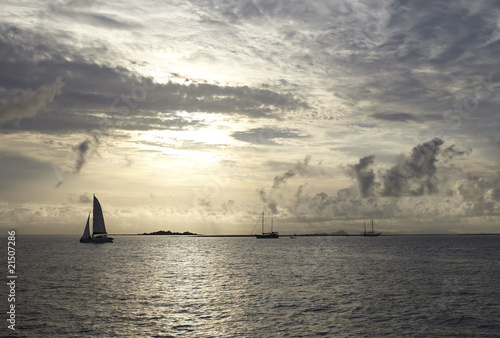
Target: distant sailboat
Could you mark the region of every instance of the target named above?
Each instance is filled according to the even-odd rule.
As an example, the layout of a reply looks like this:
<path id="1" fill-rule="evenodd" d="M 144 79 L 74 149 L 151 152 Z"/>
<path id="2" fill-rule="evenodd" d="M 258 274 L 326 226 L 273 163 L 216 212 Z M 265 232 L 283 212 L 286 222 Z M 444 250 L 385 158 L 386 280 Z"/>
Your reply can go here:
<path id="1" fill-rule="evenodd" d="M 368 237 L 372 237 L 381 235 L 381 232 L 374 232 L 374 230 L 373 219 L 371 220 L 372 224 L 371 231 L 367 231 L 366 228 L 366 222 L 364 222 L 364 232 L 360 235 Z"/>
<path id="2" fill-rule="evenodd" d="M 93 231 L 91 236 L 90 233 L 90 211 L 89 213 L 83 235 L 80 239 L 80 243 L 106 243 L 113 242 L 113 238 L 107 236 L 103 215 L 102 209 L 100 204 L 98 200 L 94 194 L 93 199 L 93 218 L 92 225 Z"/>
<path id="3" fill-rule="evenodd" d="M 279 238 L 279 236 L 278 232 L 273 232 L 273 220 L 272 218 L 271 225 L 271 232 L 265 233 L 264 232 L 264 211 L 262 214 L 262 234 L 260 235 L 256 235 L 256 238 Z"/>

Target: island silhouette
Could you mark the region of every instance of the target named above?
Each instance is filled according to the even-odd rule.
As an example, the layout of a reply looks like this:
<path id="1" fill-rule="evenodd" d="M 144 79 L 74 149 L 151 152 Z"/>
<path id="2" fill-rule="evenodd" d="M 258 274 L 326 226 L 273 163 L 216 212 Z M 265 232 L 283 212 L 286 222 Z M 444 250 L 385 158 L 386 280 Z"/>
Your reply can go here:
<path id="1" fill-rule="evenodd" d="M 193 232 L 186 231 L 182 233 L 178 232 L 173 232 L 169 230 L 165 231 L 161 230 L 159 231 L 148 233 L 143 233 L 138 235 L 193 235 L 193 236 L 198 234 L 195 233 L 191 233 Z"/>

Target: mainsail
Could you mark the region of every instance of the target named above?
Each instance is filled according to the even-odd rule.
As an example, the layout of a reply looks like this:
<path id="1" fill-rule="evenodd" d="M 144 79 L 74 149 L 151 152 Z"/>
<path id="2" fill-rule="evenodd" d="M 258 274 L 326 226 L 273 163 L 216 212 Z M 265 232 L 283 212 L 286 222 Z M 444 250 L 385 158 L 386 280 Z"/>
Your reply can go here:
<path id="1" fill-rule="evenodd" d="M 102 211 L 101 206 L 97 198 L 94 195 L 93 208 L 93 235 L 100 234 L 106 234 L 106 232 L 104 220 Z"/>

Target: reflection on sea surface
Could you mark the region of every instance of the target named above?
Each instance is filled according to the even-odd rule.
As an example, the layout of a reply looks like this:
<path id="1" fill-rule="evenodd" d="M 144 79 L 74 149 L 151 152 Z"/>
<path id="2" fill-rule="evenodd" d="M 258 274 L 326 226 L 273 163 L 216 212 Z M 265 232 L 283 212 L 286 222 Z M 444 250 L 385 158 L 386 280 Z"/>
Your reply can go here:
<path id="1" fill-rule="evenodd" d="M 337 335 L 375 336 L 380 335 L 409 335 L 426 336 L 496 334 L 500 329 L 496 314 L 500 313 L 500 301 L 496 286 L 500 276 L 500 236 L 377 237 L 304 237 L 295 239 L 257 240 L 253 238 L 211 238 L 160 236 L 117 236 L 113 245 L 81 245 L 75 236 L 18 236 L 18 336 L 76 335 L 89 336 L 239 336 L 243 337 Z"/>

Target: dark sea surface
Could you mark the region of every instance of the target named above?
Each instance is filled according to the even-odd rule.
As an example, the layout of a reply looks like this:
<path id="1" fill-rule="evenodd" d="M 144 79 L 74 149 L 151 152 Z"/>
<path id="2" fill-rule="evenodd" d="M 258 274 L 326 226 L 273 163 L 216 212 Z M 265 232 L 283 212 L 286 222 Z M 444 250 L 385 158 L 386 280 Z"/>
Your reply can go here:
<path id="1" fill-rule="evenodd" d="M 177 236 L 116 236 L 113 244 L 81 244 L 78 236 L 17 235 L 16 333 L 11 336 L 25 337 L 83 336 L 209 337 L 405 336 L 418 337 L 471 336 L 500 336 L 500 236 L 382 236 L 374 238 L 360 237 L 307 237 L 271 239 L 239 238 L 208 238 Z M 3 326 L 0 335 L 13 334 L 7 328 L 7 290 L 4 285 L 2 291 Z M 1 236 L 2 248 L 6 247 L 6 236 Z"/>

